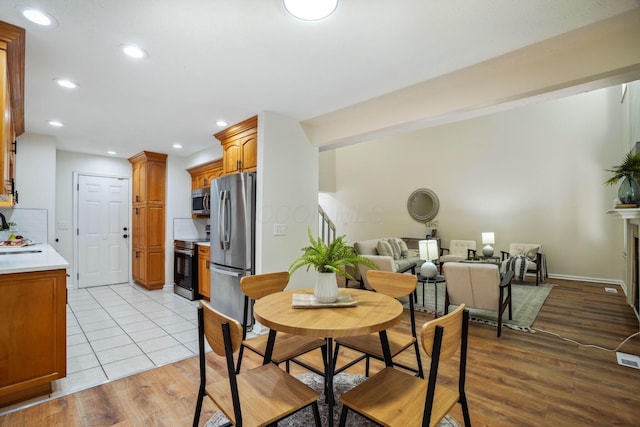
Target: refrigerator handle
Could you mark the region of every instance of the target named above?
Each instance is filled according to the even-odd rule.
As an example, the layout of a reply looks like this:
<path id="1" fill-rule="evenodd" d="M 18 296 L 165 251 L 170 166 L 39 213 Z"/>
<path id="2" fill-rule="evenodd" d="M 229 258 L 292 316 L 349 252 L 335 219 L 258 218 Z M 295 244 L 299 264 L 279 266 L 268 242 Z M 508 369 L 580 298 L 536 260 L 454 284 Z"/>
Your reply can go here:
<path id="1" fill-rule="evenodd" d="M 212 266 L 210 268 L 210 272 L 212 272 L 230 276 L 235 277 L 239 277 L 243 276 L 246 272 L 243 271 L 239 272 L 235 272 L 226 270 L 218 269 Z"/>
<path id="2" fill-rule="evenodd" d="M 220 250 L 228 250 L 228 245 L 229 237 L 226 228 L 227 223 L 226 212 L 226 202 L 228 195 L 226 190 L 221 191 L 219 196 L 218 211 L 218 231 Z"/>
<path id="3" fill-rule="evenodd" d="M 205 193 L 203 200 L 203 206 L 205 211 L 208 212 L 210 211 L 210 193 Z"/>

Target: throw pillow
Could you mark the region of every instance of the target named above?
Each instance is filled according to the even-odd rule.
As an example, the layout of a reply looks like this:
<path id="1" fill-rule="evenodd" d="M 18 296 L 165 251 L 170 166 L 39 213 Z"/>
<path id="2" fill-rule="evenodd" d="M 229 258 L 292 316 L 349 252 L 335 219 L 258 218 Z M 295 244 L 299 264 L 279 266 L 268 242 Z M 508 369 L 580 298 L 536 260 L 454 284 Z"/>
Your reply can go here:
<path id="1" fill-rule="evenodd" d="M 388 242 L 383 240 L 379 240 L 377 245 L 377 249 L 378 255 L 389 256 L 393 258 L 393 251 L 391 246 Z"/>
<path id="2" fill-rule="evenodd" d="M 393 251 L 394 256 L 394 260 L 399 260 L 401 257 L 401 249 L 399 244 L 396 238 L 388 238 L 387 240 L 391 246 Z"/>
<path id="3" fill-rule="evenodd" d="M 407 246 L 405 241 L 401 239 L 397 239 L 397 241 L 399 245 L 401 253 L 401 258 L 405 259 L 408 258 L 409 254 L 409 251 L 408 246 Z"/>
<path id="4" fill-rule="evenodd" d="M 537 257 L 537 254 L 539 250 L 539 247 L 538 247 L 530 249 L 526 254 L 526 257 L 531 261 L 535 262 Z"/>

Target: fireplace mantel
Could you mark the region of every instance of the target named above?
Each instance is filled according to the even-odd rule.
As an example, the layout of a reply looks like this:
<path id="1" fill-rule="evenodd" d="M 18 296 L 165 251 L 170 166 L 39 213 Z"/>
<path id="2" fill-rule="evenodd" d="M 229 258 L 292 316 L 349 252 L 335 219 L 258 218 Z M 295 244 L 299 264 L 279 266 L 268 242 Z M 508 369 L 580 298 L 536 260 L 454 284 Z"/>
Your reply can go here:
<path id="1" fill-rule="evenodd" d="M 623 239 L 624 252 L 626 260 L 626 265 L 624 277 L 627 301 L 634 309 L 640 319 L 640 226 L 640 208 L 628 208 L 626 209 L 611 209 L 605 212 L 608 214 L 614 215 L 622 219 L 624 228 Z"/>

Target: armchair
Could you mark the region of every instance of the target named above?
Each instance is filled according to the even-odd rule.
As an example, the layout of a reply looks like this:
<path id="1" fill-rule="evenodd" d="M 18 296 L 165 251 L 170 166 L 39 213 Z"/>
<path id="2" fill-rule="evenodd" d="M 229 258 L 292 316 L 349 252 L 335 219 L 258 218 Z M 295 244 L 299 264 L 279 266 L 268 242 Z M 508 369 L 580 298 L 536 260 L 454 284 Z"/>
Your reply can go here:
<path id="1" fill-rule="evenodd" d="M 476 255 L 476 240 L 450 240 L 448 248 L 441 247 L 439 260 L 440 264 L 440 271 L 442 274 L 443 268 L 443 264 L 447 262 L 457 262 L 468 259 L 470 257 Z"/>
<path id="2" fill-rule="evenodd" d="M 501 251 L 502 259 L 502 271 L 513 270 L 516 278 L 522 281 L 527 273 L 535 273 L 536 277 L 536 286 L 548 276 L 546 268 L 546 259 L 542 251 L 542 245 L 535 243 L 511 243 L 509 247 L 509 251 Z"/>
<path id="3" fill-rule="evenodd" d="M 445 314 L 448 313 L 449 304 L 458 305 L 464 304 L 469 308 L 475 308 L 498 312 L 497 337 L 501 336 L 502 319 L 505 308 L 509 308 L 508 317 L 512 320 L 512 301 L 511 282 L 514 275 L 514 271 L 508 271 L 501 280 L 498 266 L 494 264 L 484 264 L 450 262 L 443 266 L 446 283 L 445 302 Z"/>

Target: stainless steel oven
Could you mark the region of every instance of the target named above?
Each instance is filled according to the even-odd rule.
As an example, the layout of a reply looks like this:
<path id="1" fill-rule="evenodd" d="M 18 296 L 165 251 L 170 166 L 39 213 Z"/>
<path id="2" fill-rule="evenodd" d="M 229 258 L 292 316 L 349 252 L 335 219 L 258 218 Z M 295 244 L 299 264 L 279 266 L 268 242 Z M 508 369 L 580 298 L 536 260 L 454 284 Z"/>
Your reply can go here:
<path id="1" fill-rule="evenodd" d="M 198 296 L 198 277 L 197 242 L 202 240 L 174 240 L 174 292 L 190 300 L 195 300 Z"/>

